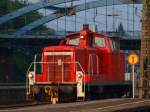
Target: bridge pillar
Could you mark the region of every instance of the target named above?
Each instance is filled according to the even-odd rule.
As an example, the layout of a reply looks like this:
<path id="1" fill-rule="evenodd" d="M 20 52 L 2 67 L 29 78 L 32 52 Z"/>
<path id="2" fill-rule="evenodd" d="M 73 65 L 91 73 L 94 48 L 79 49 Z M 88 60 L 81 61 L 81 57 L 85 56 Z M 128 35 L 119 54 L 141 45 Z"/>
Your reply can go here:
<path id="1" fill-rule="evenodd" d="M 139 97 L 142 98 L 146 98 L 150 97 L 150 0 L 143 0 L 142 18 L 142 31 L 141 46 L 141 63 L 140 61 L 141 67 L 140 66 L 141 70 L 141 74 L 139 88 L 140 86 L 139 91 Z"/>

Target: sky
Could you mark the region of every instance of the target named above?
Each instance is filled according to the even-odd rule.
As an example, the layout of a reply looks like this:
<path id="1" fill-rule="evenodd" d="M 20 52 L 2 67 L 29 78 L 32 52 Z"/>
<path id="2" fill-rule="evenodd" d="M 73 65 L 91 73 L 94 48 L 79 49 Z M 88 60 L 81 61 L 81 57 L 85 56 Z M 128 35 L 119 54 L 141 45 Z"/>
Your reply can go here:
<path id="1" fill-rule="evenodd" d="M 114 6 L 100 7 L 95 9 L 97 13 L 94 13 L 94 9 L 86 10 L 86 18 L 85 17 L 85 11 L 80 12 L 75 15 L 77 16 L 72 16 L 62 17 L 56 20 L 54 20 L 44 25 L 48 25 L 46 26 L 53 28 L 57 31 L 78 31 L 83 27 L 81 26 L 85 23 L 89 24 L 91 29 L 92 29 L 94 23 L 94 19 L 93 18 L 95 17 L 95 22 L 98 27 L 98 31 L 106 31 L 106 23 L 107 25 L 107 31 L 115 31 L 121 22 L 123 25 L 125 30 L 128 31 L 133 31 L 133 29 L 136 31 L 140 31 L 141 26 L 140 19 L 141 15 L 141 11 L 142 5 L 134 5 L 134 8 L 133 5 L 122 5 L 118 6 L 116 5 Z M 37 10 L 44 16 L 48 15 L 52 13 L 54 12 L 46 9 L 39 9 L 41 10 Z M 73 5 L 81 4 L 86 2 L 95 1 L 97 0 L 79 0 L 81 1 L 77 1 L 73 2 Z M 71 3 L 66 3 L 68 4 L 62 4 L 57 5 L 55 6 L 59 7 L 71 6 Z M 26 0 L 29 2 L 35 3 L 44 0 Z M 116 14 L 119 16 L 108 16 L 109 15 L 114 15 L 112 14 Z M 107 16 L 106 15 L 106 8 L 107 10 Z M 127 14 L 127 11 L 129 11 L 129 14 Z M 134 17 L 134 22 L 133 23 L 133 19 Z M 75 21 L 76 18 L 76 23 Z M 86 22 L 85 19 L 87 20 Z M 134 12 L 134 16 L 133 15 Z M 95 14 L 96 16 L 94 16 Z M 66 19 L 66 23 L 65 21 Z"/>

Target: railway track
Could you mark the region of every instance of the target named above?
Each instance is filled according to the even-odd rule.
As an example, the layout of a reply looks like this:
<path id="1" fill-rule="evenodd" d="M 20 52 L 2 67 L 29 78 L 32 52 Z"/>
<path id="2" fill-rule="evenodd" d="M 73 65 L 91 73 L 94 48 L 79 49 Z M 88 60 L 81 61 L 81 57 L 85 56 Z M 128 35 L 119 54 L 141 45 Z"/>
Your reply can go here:
<path id="1" fill-rule="evenodd" d="M 0 104 L 0 110 L 3 109 L 13 109 L 27 107 L 39 106 L 52 104 L 49 102 L 40 102 L 28 101 L 24 101 L 26 102 L 22 102 L 14 104 Z M 91 101 L 92 102 L 97 102 L 97 100 L 92 101 L 94 100 L 83 100 L 85 101 L 81 100 L 77 100 L 76 102 L 72 102 L 64 103 L 66 102 L 57 103 L 61 105 L 62 104 L 68 104 L 69 106 L 73 104 L 78 105 L 78 103 L 89 104 L 87 103 Z M 113 101 L 117 99 L 115 99 L 110 99 L 110 101 Z M 106 102 L 104 100 L 101 101 Z M 107 103 L 107 100 L 106 101 Z"/>
<path id="2" fill-rule="evenodd" d="M 46 105 L 51 103 L 47 102 L 34 102 L 29 101 L 25 102 L 16 104 L 4 104 L 0 105 L 0 110 L 3 109 L 9 109 L 7 108 L 12 109 L 13 109 L 25 107 L 37 106 L 42 105 Z"/>
<path id="3" fill-rule="evenodd" d="M 0 108 L 0 112 L 34 112 L 32 111 L 41 112 L 75 112 L 109 112 L 124 112 L 128 111 L 130 112 L 134 112 L 139 109 L 143 109 L 142 110 L 147 108 L 150 109 L 150 100 L 138 99 L 108 99 L 104 100 L 100 100 L 90 101 L 80 102 L 64 103 L 53 105 L 49 103 L 35 103 L 35 102 L 31 104 L 19 105 L 7 108 Z M 129 111 L 130 110 L 134 110 L 134 111 Z M 141 112 L 146 112 L 144 111 L 143 111 Z M 139 110 L 138 112 L 140 112 Z"/>

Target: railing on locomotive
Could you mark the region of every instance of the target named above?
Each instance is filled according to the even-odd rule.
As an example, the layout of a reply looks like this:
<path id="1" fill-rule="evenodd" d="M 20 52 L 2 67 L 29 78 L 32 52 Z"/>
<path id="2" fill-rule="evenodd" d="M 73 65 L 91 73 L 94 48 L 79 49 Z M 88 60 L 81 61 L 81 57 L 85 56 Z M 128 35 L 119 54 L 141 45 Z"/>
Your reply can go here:
<path id="1" fill-rule="evenodd" d="M 26 89 L 27 97 L 31 92 L 31 86 L 30 88 L 31 84 L 29 83 L 30 81 L 28 80 L 30 80 L 28 76 L 30 72 L 31 73 L 32 71 L 33 75 L 32 78 L 33 76 L 33 84 L 37 83 L 36 82 L 35 78 L 36 72 L 36 68 L 37 64 L 39 64 L 43 65 L 45 63 L 46 64 L 50 64 L 59 63 L 57 62 L 32 62 L 29 67 L 26 74 Z M 78 65 L 80 69 L 83 73 L 83 87 L 84 87 L 83 91 L 85 91 L 85 72 L 82 66 L 79 62 L 75 61 L 77 62 L 62 62 L 62 83 L 64 83 L 63 77 L 64 77 L 63 67 L 65 63 L 72 64 L 76 65 L 74 66 L 75 68 L 76 73 L 78 70 L 77 71 Z"/>

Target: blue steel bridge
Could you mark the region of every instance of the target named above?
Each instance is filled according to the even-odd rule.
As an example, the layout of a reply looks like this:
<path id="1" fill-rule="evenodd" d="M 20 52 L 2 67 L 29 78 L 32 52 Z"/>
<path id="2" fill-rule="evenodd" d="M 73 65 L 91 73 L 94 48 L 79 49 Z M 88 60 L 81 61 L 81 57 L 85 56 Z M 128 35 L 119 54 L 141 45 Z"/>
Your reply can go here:
<path id="1" fill-rule="evenodd" d="M 127 5 L 127 4 L 131 5 L 142 4 L 142 0 L 85 0 L 83 3 L 83 0 L 41 0 L 38 2 L 32 3 L 22 8 L 18 9 L 0 17 L 0 25 L 2 25 L 24 15 L 37 10 L 42 9 L 50 10 L 52 13 L 49 14 L 27 24 L 13 32 L 9 32 L 5 34 L 0 34 L 0 37 L 3 38 L 16 38 L 20 39 L 25 38 L 23 39 L 32 38 L 38 39 L 39 38 L 47 39 L 48 37 L 49 36 L 36 35 L 33 33 L 34 34 L 30 34 L 27 32 L 31 32 L 36 28 L 40 26 L 62 17 L 73 16 L 77 14 L 78 12 L 85 11 L 85 15 L 84 16 L 86 16 L 86 10 L 92 9 L 100 7 L 107 7 L 112 6 L 114 7 L 120 5 Z M 104 31 L 104 33 L 112 36 L 116 36 L 121 38 L 121 44 L 123 47 L 123 49 L 127 48 L 128 49 L 139 49 L 140 39 L 140 32 L 138 31 L 128 31 L 123 35 L 110 31 L 112 32 L 107 31 L 107 27 L 108 27 L 106 24 L 106 31 Z M 104 19 L 106 19 L 110 17 L 108 16 L 118 16 L 116 15 L 108 15 L 106 11 L 106 14 L 107 18 Z M 52 37 L 56 38 L 55 37 L 57 38 L 59 34 L 55 33 L 57 34 Z M 84 17 L 86 22 L 87 24 L 88 22 L 88 21 L 86 17 Z M 65 34 L 67 34 L 67 30 L 65 26 Z M 78 4 L 73 4 L 73 2 L 75 2 L 78 1 Z M 72 4 L 68 6 L 67 3 L 71 3 Z M 66 5 L 59 6 L 61 4 L 65 4 Z M 129 44 L 133 47 L 131 47 L 125 45 L 130 45 Z M 60 37 L 65 37 L 65 35 L 64 35 Z"/>

